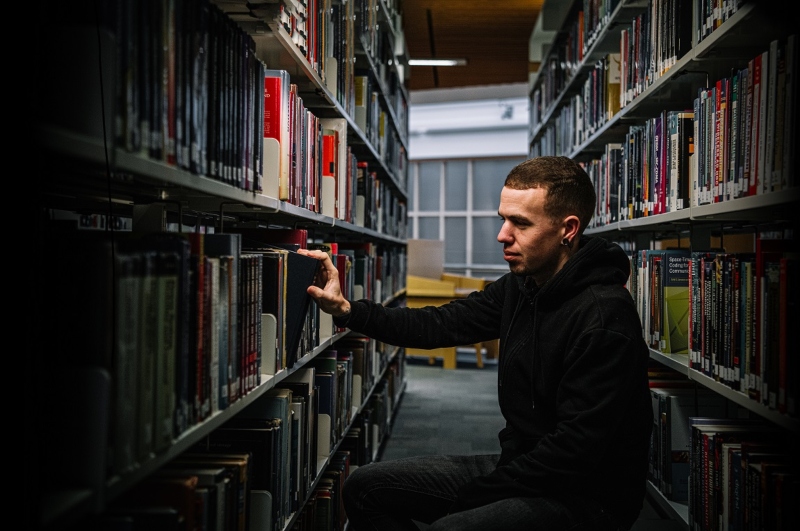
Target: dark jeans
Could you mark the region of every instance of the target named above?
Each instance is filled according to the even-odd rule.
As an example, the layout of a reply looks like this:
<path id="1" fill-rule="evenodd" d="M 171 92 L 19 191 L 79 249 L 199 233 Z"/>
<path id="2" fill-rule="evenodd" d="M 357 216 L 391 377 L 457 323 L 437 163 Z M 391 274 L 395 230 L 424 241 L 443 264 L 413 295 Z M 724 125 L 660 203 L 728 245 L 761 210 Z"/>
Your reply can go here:
<path id="1" fill-rule="evenodd" d="M 448 516 L 447 511 L 455 499 L 458 488 L 476 476 L 486 475 L 495 469 L 499 455 L 481 455 L 463 456 L 442 456 L 416 457 L 374 463 L 360 467 L 351 473 L 344 486 L 344 504 L 351 528 L 360 531 L 419 530 L 414 521 L 430 524 L 427 531 L 489 531 L 493 530 L 512 531 L 517 529 L 529 531 L 610 531 L 616 529 L 611 517 L 595 502 L 586 499 L 524 498 L 511 498 Z"/>

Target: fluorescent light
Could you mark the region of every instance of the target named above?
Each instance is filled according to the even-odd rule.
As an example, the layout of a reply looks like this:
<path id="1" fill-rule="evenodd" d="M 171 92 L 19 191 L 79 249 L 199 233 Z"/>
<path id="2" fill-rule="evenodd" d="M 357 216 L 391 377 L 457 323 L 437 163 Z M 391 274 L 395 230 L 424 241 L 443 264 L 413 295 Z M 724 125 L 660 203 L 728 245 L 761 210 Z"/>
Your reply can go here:
<path id="1" fill-rule="evenodd" d="M 466 59 L 409 59 L 409 66 L 463 66 L 467 63 Z"/>

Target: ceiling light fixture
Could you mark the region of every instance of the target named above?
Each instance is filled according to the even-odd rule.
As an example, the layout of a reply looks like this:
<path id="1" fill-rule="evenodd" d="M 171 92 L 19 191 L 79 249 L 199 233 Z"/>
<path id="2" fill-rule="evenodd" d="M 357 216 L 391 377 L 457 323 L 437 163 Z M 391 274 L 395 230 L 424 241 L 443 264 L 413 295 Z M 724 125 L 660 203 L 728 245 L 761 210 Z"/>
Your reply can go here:
<path id="1" fill-rule="evenodd" d="M 463 66 L 467 64 L 466 59 L 409 59 L 409 66 Z"/>

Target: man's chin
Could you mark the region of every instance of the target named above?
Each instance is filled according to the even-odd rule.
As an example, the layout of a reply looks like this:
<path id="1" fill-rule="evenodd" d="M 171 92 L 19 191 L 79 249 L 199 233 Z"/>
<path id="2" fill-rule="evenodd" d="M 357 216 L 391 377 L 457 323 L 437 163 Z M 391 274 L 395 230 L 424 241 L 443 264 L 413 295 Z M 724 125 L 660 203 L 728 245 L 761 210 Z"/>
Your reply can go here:
<path id="1" fill-rule="evenodd" d="M 527 272 L 524 267 L 521 264 L 517 263 L 508 263 L 510 272 L 516 275 L 521 276 L 527 276 Z"/>

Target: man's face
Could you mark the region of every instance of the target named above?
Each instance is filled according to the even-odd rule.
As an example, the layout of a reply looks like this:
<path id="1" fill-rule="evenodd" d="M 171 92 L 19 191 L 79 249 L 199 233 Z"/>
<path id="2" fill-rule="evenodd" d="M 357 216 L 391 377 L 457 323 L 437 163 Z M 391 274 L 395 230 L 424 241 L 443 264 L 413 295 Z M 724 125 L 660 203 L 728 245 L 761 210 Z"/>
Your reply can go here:
<path id="1" fill-rule="evenodd" d="M 544 207 L 548 192 L 541 188 L 518 190 L 504 187 L 501 192 L 498 214 L 504 221 L 496 239 L 503 244 L 504 259 L 508 262 L 511 272 L 523 276 L 532 276 L 538 285 L 542 285 L 558 271 L 566 260 L 567 256 L 561 243 L 565 233 L 565 227 L 545 214 Z"/>

